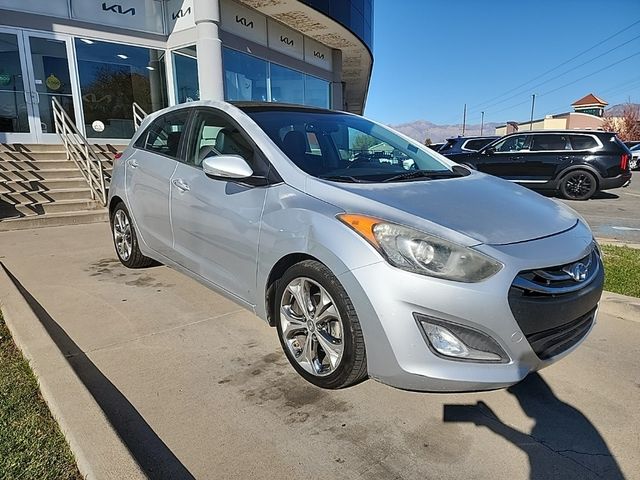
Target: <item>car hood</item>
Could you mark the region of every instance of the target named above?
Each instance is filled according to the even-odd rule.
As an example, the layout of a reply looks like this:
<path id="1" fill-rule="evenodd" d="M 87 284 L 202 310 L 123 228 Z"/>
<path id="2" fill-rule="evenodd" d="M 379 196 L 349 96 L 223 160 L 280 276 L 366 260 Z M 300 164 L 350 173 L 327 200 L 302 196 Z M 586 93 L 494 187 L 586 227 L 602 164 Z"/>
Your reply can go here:
<path id="1" fill-rule="evenodd" d="M 504 245 L 550 236 L 571 229 L 578 221 L 578 217 L 560 203 L 544 197 L 525 188 L 489 175 L 473 172 L 470 176 L 447 179 L 384 183 L 345 183 L 311 179 L 307 184 L 307 193 L 326 201 L 350 213 L 364 214 L 411 226 L 465 245 L 481 244 Z"/>

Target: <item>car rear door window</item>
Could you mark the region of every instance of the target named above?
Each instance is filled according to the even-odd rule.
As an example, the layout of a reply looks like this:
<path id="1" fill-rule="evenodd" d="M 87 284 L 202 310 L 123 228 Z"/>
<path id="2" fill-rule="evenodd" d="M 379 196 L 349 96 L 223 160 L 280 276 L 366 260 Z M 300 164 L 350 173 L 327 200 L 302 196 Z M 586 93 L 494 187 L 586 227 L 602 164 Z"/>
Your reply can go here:
<path id="1" fill-rule="evenodd" d="M 548 151 L 571 150 L 571 145 L 568 139 L 568 135 L 556 134 L 540 134 L 538 135 L 533 135 L 533 138 L 531 147 L 531 151 Z"/>
<path id="2" fill-rule="evenodd" d="M 136 142 L 135 147 L 148 151 L 164 155 L 174 159 L 178 159 L 180 150 L 179 148 L 189 113 L 189 109 L 183 109 L 176 111 L 167 113 L 154 121 L 152 123 Z"/>
<path id="3" fill-rule="evenodd" d="M 473 140 L 469 140 L 465 143 L 463 148 L 469 150 L 477 151 L 479 150 L 493 141 L 493 139 L 471 139 Z"/>
<path id="4" fill-rule="evenodd" d="M 570 139 L 573 150 L 585 150 L 593 148 L 598 147 L 598 144 L 595 138 L 589 135 L 570 135 Z"/>

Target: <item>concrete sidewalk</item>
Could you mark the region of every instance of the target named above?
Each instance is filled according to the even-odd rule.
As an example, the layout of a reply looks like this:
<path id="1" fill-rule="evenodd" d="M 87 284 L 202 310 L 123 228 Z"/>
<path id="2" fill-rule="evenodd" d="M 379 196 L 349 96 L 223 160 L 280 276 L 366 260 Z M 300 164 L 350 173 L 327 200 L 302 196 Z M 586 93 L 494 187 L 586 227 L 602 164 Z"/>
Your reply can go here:
<path id="1" fill-rule="evenodd" d="M 322 391 L 302 381 L 284 359 L 274 330 L 232 303 L 171 269 L 161 266 L 143 270 L 127 270 L 117 262 L 106 224 L 86 225 L 0 233 L 0 259 L 31 295 L 75 372 L 141 469 L 152 478 L 343 478 L 384 479 L 477 478 L 510 479 L 533 478 L 633 478 L 640 469 L 640 411 L 640 324 L 604 310 L 588 342 L 566 359 L 508 391 L 458 395 L 441 395 L 401 392 L 371 381 L 343 391 Z M 62 409 L 69 408 L 74 399 L 60 395 L 52 400 Z"/>

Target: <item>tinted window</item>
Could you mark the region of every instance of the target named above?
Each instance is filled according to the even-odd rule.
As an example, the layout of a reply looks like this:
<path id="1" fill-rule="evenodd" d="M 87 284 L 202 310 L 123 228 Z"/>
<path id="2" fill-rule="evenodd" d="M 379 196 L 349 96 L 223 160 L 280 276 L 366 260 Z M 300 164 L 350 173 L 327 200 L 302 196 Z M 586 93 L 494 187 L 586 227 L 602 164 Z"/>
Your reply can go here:
<path id="1" fill-rule="evenodd" d="M 571 135 L 570 137 L 573 150 L 583 150 L 598 147 L 598 143 L 593 137 L 586 135 Z"/>
<path id="2" fill-rule="evenodd" d="M 550 151 L 567 150 L 571 149 L 571 145 L 569 144 L 567 135 L 553 134 L 541 134 L 539 135 L 534 135 L 531 148 L 532 151 Z"/>
<path id="3" fill-rule="evenodd" d="M 476 151 L 479 150 L 493 141 L 494 139 L 488 138 L 490 139 L 474 139 L 467 141 L 463 148 Z"/>
<path id="4" fill-rule="evenodd" d="M 136 143 L 134 147 L 161 154 L 177 159 L 179 154 L 179 147 L 183 134 L 184 129 L 188 116 L 188 109 L 184 109 L 166 114 L 154 121 L 141 136 Z"/>
<path id="5" fill-rule="evenodd" d="M 450 139 L 443 145 L 441 147 L 438 151 L 440 152 L 444 152 L 449 151 L 454 147 L 457 141 L 456 139 Z"/>
<path id="6" fill-rule="evenodd" d="M 516 135 L 514 136 L 508 137 L 500 141 L 495 144 L 494 148 L 496 152 L 511 152 L 518 151 L 529 148 L 530 139 L 530 135 Z"/>
<path id="7" fill-rule="evenodd" d="M 222 115 L 213 111 L 203 111 L 198 113 L 197 119 L 195 123 L 196 127 L 195 144 L 187 158 L 187 163 L 200 167 L 205 158 L 221 155 L 238 155 L 242 157 L 255 169 L 253 162 L 254 153 L 252 148 L 241 132 Z"/>
<path id="8" fill-rule="evenodd" d="M 332 112 L 299 111 L 287 110 L 268 110 L 246 111 L 293 162 L 302 170 L 312 175 L 322 177 L 340 177 L 348 181 L 380 181 L 406 172 L 420 170 L 450 172 L 449 168 L 431 155 L 425 147 L 420 148 L 400 137 L 390 130 L 358 116 Z"/>

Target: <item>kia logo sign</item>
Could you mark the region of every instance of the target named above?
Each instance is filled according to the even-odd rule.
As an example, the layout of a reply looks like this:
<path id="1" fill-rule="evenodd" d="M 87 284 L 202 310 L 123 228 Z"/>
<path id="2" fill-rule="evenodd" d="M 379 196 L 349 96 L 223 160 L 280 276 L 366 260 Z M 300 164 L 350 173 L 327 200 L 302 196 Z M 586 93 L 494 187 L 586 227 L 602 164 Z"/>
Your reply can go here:
<path id="1" fill-rule="evenodd" d="M 253 21 L 247 21 L 246 17 L 239 17 L 237 14 L 235 17 L 236 23 L 239 23 L 244 26 L 252 29 L 254 28 L 254 24 Z"/>
<path id="2" fill-rule="evenodd" d="M 282 36 L 282 34 L 280 37 L 280 41 L 290 46 L 292 46 L 294 45 L 294 41 L 286 36 Z"/>
<path id="3" fill-rule="evenodd" d="M 313 54 L 314 56 L 315 57 L 321 60 L 323 60 L 325 59 L 325 55 L 322 53 L 318 51 L 314 50 Z"/>
<path id="4" fill-rule="evenodd" d="M 183 11 L 182 9 L 178 10 L 178 11 L 173 13 L 172 15 L 172 19 L 175 20 L 182 18 L 190 14 L 191 12 L 191 7 L 188 7 L 187 9 Z"/>
<path id="5" fill-rule="evenodd" d="M 132 7 L 125 10 L 122 6 L 118 4 L 114 4 L 110 6 L 109 7 L 106 3 L 102 3 L 102 10 L 105 11 L 120 14 L 125 15 L 130 13 L 133 17 L 136 13 L 136 9 Z"/>

